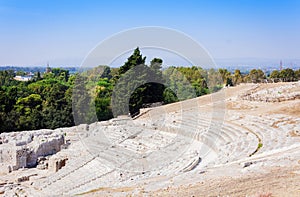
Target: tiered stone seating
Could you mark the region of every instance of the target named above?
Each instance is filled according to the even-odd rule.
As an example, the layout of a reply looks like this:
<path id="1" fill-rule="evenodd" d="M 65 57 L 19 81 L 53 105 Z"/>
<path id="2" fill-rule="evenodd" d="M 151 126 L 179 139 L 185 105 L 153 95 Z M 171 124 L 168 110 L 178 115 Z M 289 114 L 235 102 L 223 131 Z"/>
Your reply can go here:
<path id="1" fill-rule="evenodd" d="M 211 123 L 209 120 L 209 116 L 198 114 L 195 118 L 195 112 L 191 111 L 183 115 L 178 113 L 179 120 L 174 117 L 173 123 L 169 123 L 164 127 L 172 127 L 178 132 L 182 134 L 188 134 L 185 136 L 191 137 L 206 144 L 215 151 L 219 153 L 219 159 L 221 162 L 225 162 L 232 161 L 236 159 L 249 156 L 256 149 L 258 142 L 254 135 L 250 133 L 246 130 L 240 127 L 233 125 L 227 123 L 223 125 L 221 130 L 215 126 L 215 122 Z M 219 161 L 215 161 L 217 164 Z M 236 150 L 236 153 L 233 152 Z"/>
<path id="2" fill-rule="evenodd" d="M 94 157 L 90 155 L 86 155 L 88 156 L 80 158 L 69 163 L 59 171 L 55 173 L 48 177 L 48 178 L 38 185 L 42 190 L 47 191 L 51 190 L 53 192 L 57 192 L 64 191 L 64 187 L 68 185 L 68 184 L 73 185 L 71 177 L 75 174 L 76 177 L 78 173 L 78 171 L 80 172 L 86 166 L 90 165 L 90 164 L 94 159 Z M 64 184 L 61 183 L 63 182 Z"/>
<path id="3" fill-rule="evenodd" d="M 282 121 L 282 118 L 278 118 L 272 117 L 272 120 L 267 117 L 258 117 L 250 116 L 242 120 L 241 124 L 242 124 L 260 137 L 262 141 L 262 146 L 257 153 L 261 153 L 267 151 L 278 149 L 284 147 L 286 147 L 298 142 L 296 138 L 288 137 L 290 129 L 287 129 L 288 125 L 282 126 L 274 126 L 274 123 Z"/>
<path id="4" fill-rule="evenodd" d="M 191 113 L 184 116 L 184 120 L 178 119 L 180 120 L 175 119 L 172 123 L 170 123 L 165 127 L 171 127 L 178 131 L 179 130 L 184 130 L 184 133 L 192 132 L 186 136 L 192 137 L 196 140 L 200 141 L 209 146 L 214 151 L 218 153 L 218 159 L 214 161 L 214 164 L 224 163 L 245 157 L 247 157 L 253 152 L 254 152 L 258 144 L 258 141 L 254 135 L 250 133 L 246 130 L 240 127 L 226 123 L 223 125 L 221 130 L 218 128 L 212 128 L 214 127 L 209 120 L 207 116 L 201 115 L 203 116 L 198 115 L 198 117 L 192 116 L 195 114 L 192 110 Z"/>
<path id="5" fill-rule="evenodd" d="M 287 137 L 287 130 L 288 126 L 283 125 L 281 129 L 280 122 L 283 117 L 278 117 L 278 125 L 274 127 L 274 117 L 270 118 L 260 117 L 247 115 L 231 122 L 223 122 L 215 117 L 211 120 L 212 114 L 197 113 L 192 108 L 187 111 L 179 113 L 174 113 L 165 118 L 163 114 L 152 114 L 153 120 L 146 122 L 138 119 L 126 124 L 112 126 L 108 125 L 104 125 L 97 127 L 103 133 L 91 132 L 86 139 L 82 139 L 83 144 L 86 144 L 87 151 L 91 153 L 60 170 L 44 182 L 41 187 L 43 191 L 54 191 L 66 195 L 73 195 L 82 193 L 92 189 L 120 184 L 124 181 L 139 179 L 144 176 L 149 177 L 160 175 L 165 176 L 174 175 L 195 169 L 238 161 L 257 154 L 283 147 L 295 143 L 297 140 Z M 161 149 L 170 151 L 170 157 L 162 157 L 162 163 L 157 162 L 158 166 L 151 166 L 151 161 L 159 158 L 159 156 L 152 154 Z M 149 169 L 145 169 L 141 162 L 143 161 L 143 156 L 145 156 L 145 162 L 150 165 Z M 259 150 L 258 146 L 261 141 L 263 145 Z M 126 177 L 121 175 L 126 170 Z M 182 152 L 180 148 L 185 148 Z M 177 156 L 172 158 L 172 154 Z"/>
<path id="6" fill-rule="evenodd" d="M 216 159 L 212 162 L 211 161 L 210 165 L 213 165 L 225 163 L 237 160 L 249 156 L 251 152 L 253 152 L 257 146 L 257 140 L 256 140 L 254 135 L 235 125 L 230 124 L 225 122 L 222 128 L 222 129 L 218 134 L 218 135 L 227 137 L 227 139 L 225 143 L 223 142 L 218 144 L 218 152 L 217 150 L 218 155 Z"/>

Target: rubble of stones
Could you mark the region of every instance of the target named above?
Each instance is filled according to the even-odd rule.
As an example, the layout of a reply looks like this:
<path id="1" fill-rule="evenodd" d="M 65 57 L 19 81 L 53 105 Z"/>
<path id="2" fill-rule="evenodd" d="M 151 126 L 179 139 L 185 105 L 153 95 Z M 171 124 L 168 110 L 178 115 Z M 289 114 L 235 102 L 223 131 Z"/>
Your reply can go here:
<path id="1" fill-rule="evenodd" d="M 300 92 L 298 91 L 293 91 L 294 88 L 300 87 L 300 82 L 296 82 L 296 83 L 289 84 L 273 88 L 266 89 L 260 90 L 256 90 L 260 87 L 260 83 L 252 89 L 246 92 L 245 94 L 241 95 L 241 99 L 250 101 L 267 102 L 280 102 L 292 100 L 300 99 Z"/>
<path id="2" fill-rule="evenodd" d="M 61 130 L 38 130 L 36 131 L 25 131 L 21 132 L 1 133 L 0 136 L 0 173 L 9 173 L 13 171 L 17 170 L 21 168 L 29 168 L 36 167 L 40 169 L 48 169 L 49 166 L 55 166 L 52 168 L 59 168 L 56 163 L 60 163 L 59 159 L 53 160 L 50 156 L 60 151 L 65 144 L 66 144 L 64 134 Z"/>

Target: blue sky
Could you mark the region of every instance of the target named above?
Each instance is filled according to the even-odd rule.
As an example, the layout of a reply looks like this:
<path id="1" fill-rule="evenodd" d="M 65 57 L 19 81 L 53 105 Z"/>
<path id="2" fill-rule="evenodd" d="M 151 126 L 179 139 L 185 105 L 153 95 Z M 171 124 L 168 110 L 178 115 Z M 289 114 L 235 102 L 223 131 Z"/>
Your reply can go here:
<path id="1" fill-rule="evenodd" d="M 149 26 L 161 26 L 176 29 L 185 33 L 193 38 L 209 51 L 213 58 L 222 59 L 232 59 L 236 61 L 247 58 L 270 59 L 278 60 L 283 59 L 300 59 L 300 0 L 267 0 L 261 1 L 257 0 L 215 1 L 162 1 L 103 1 L 48 0 L 0 0 L 0 65 L 41 65 L 48 62 L 59 65 L 79 65 L 88 52 L 100 42 L 106 38 L 120 31 L 136 27 Z"/>

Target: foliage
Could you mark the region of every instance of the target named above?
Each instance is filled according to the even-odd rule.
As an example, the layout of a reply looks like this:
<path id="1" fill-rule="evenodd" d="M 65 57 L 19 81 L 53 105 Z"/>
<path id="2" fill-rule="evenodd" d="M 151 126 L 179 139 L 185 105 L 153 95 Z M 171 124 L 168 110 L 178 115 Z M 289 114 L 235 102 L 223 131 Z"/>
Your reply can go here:
<path id="1" fill-rule="evenodd" d="M 46 128 L 50 128 L 52 129 L 60 127 L 70 126 L 74 125 L 72 113 L 71 96 L 71 83 L 69 83 L 69 72 L 61 69 L 53 69 L 55 73 L 53 73 L 46 75 L 42 78 L 40 75 L 34 80 L 26 82 L 20 82 L 13 79 L 14 76 L 13 71 L 1 71 L 0 74 L 1 81 L 0 92 L 0 132 L 5 132 L 23 130 L 28 130 Z"/>
<path id="2" fill-rule="evenodd" d="M 134 51 L 132 55 L 128 58 L 124 65 L 120 67 L 119 72 L 119 76 L 126 73 L 127 71 L 136 66 L 139 65 L 145 64 L 146 57 L 143 57 L 141 53 L 140 52 L 139 48 L 137 47 Z"/>
<path id="3" fill-rule="evenodd" d="M 162 74 L 159 70 L 159 66 L 151 67 L 146 66 L 148 65 L 141 64 L 139 65 L 132 65 L 130 70 L 120 76 L 120 78 L 116 84 L 114 91 L 112 95 L 113 97 L 112 104 L 114 107 L 114 115 L 124 115 L 130 113 L 131 115 L 135 115 L 139 113 L 139 109 L 145 104 L 159 102 L 163 102 L 163 92 L 165 88 L 163 84 L 164 82 Z M 129 66 L 125 64 L 124 66 Z"/>
<path id="4" fill-rule="evenodd" d="M 40 95 L 36 94 L 32 94 L 27 97 L 18 99 L 15 106 L 16 111 L 19 115 L 19 119 L 17 124 L 17 128 L 20 130 L 35 129 L 41 128 L 42 121 L 41 123 L 40 119 L 42 118 L 41 109 L 42 111 L 42 99 Z"/>
<path id="5" fill-rule="evenodd" d="M 259 83 L 259 82 L 263 82 L 266 77 L 264 73 L 261 69 L 252 69 L 248 75 L 247 80 L 248 78 L 248 82 Z"/>
<path id="6" fill-rule="evenodd" d="M 235 69 L 233 76 L 232 77 L 233 81 L 232 79 L 233 85 L 237 85 L 243 82 L 243 77 L 240 70 L 238 69 L 236 71 Z"/>
<path id="7" fill-rule="evenodd" d="M 13 70 L 8 70 L 0 71 L 0 132 L 5 132 L 46 128 L 54 129 L 60 127 L 65 127 L 83 123 L 90 123 L 99 120 L 107 120 L 118 115 L 126 115 L 129 113 L 133 116 L 139 113 L 140 108 L 148 107 L 155 103 L 167 104 L 215 92 L 226 86 L 231 86 L 246 82 L 256 83 L 265 82 L 269 79 L 275 79 L 281 81 L 295 81 L 300 79 L 300 70 L 284 69 L 280 71 L 274 70 L 268 79 L 262 70 L 258 69 L 253 69 L 247 74 L 242 74 L 240 70 L 235 70 L 232 74 L 226 69 L 213 69 L 205 70 L 200 67 L 175 67 L 171 66 L 166 69 L 162 68 L 163 60 L 159 58 L 155 58 L 150 61 L 150 65 L 145 64 L 146 59 L 137 47 L 121 68 L 111 68 L 107 66 L 101 66 L 72 75 L 66 70 L 57 68 L 53 68 L 50 73 L 42 73 L 36 72 L 36 76 L 33 80 L 26 82 L 22 82 L 14 80 L 15 74 Z"/>
<path id="8" fill-rule="evenodd" d="M 275 70 L 271 72 L 270 77 L 270 78 L 275 79 L 279 79 L 280 77 L 280 72 L 277 70 Z"/>
<path id="9" fill-rule="evenodd" d="M 99 81 L 96 88 L 96 93 L 97 95 L 95 99 L 95 104 L 96 112 L 98 120 L 107 120 L 113 118 L 112 110 L 111 105 L 111 96 L 113 88 L 113 84 L 110 82 L 108 78 L 103 78 L 99 80 Z"/>
<path id="10" fill-rule="evenodd" d="M 287 68 L 282 70 L 281 69 L 279 76 L 284 82 L 286 82 L 295 81 L 296 79 L 296 78 L 295 74 L 293 70 L 289 68 Z"/>

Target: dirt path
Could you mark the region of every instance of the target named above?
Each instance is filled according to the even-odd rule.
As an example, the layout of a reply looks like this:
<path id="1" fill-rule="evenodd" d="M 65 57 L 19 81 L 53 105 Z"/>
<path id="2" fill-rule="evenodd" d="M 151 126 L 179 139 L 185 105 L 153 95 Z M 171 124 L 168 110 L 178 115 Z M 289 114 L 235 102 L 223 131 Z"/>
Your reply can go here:
<path id="1" fill-rule="evenodd" d="M 278 168 L 270 169 L 268 173 L 262 174 L 253 174 L 238 178 L 224 177 L 216 179 L 211 179 L 204 182 L 198 183 L 194 185 L 183 186 L 176 188 L 170 188 L 162 190 L 157 191 L 149 196 L 281 196 L 300 197 L 300 165 L 286 169 L 284 168 Z"/>

